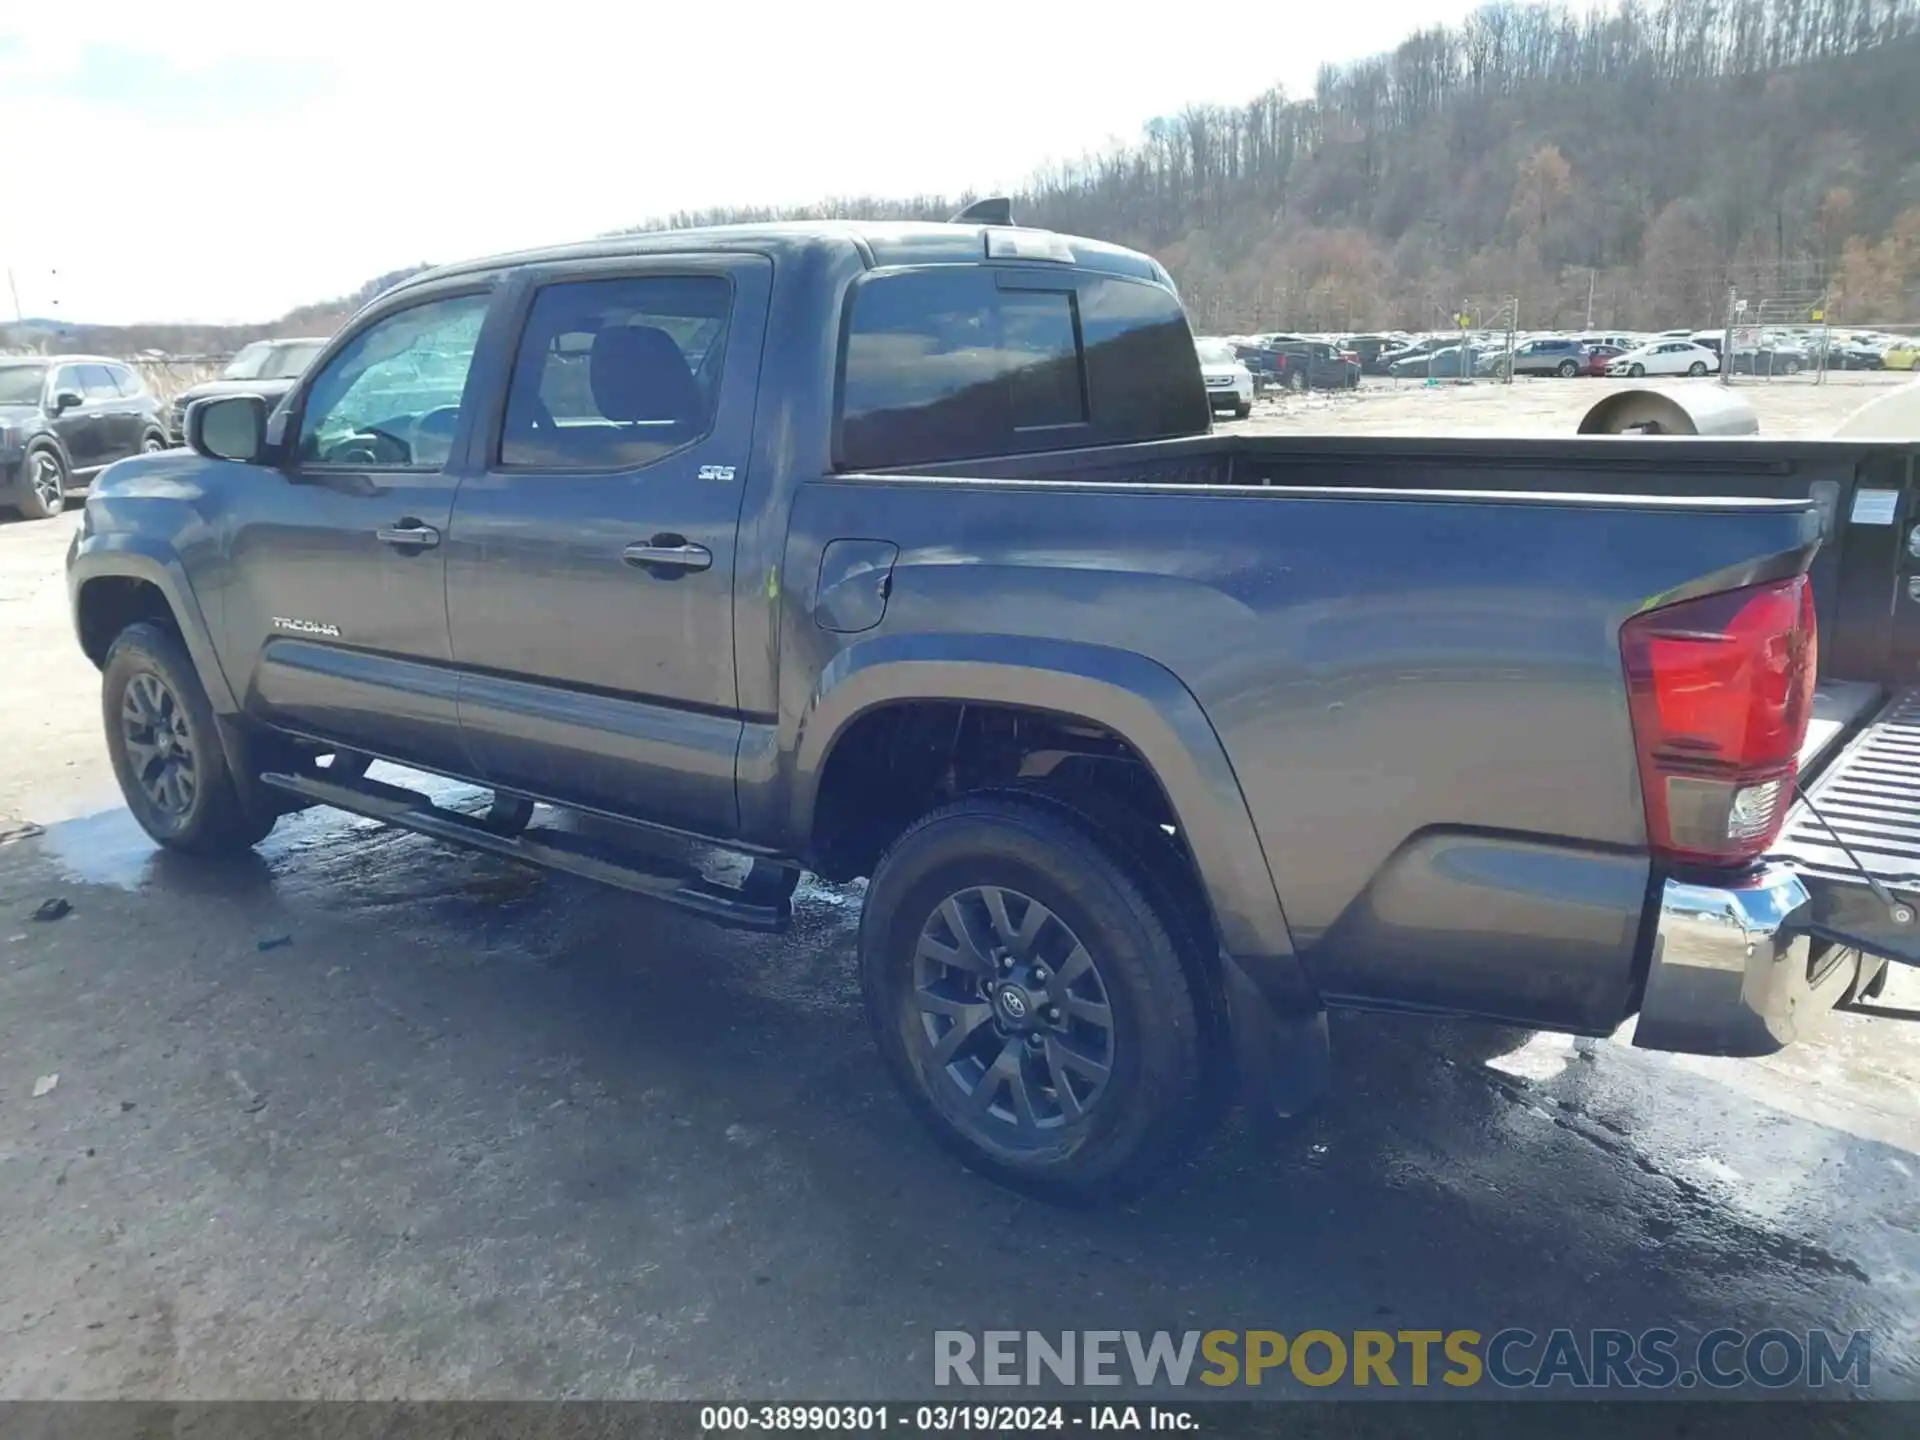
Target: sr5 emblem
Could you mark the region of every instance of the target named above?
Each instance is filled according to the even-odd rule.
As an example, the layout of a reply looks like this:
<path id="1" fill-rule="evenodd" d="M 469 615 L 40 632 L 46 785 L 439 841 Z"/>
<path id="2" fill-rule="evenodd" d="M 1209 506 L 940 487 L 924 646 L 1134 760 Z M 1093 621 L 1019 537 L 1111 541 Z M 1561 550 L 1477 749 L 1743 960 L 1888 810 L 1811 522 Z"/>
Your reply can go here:
<path id="1" fill-rule="evenodd" d="M 731 482 L 735 479 L 736 467 L 731 465 L 708 464 L 700 467 L 697 474 L 697 479 L 704 480 Z"/>

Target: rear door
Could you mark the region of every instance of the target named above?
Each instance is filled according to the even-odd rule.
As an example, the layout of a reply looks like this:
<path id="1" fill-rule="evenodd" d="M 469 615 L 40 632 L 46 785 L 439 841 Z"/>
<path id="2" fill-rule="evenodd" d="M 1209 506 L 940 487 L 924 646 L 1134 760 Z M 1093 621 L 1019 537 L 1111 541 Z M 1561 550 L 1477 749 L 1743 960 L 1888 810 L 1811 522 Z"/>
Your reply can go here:
<path id="1" fill-rule="evenodd" d="M 513 367 L 454 508 L 447 557 L 447 590 L 462 732 L 481 777 L 499 787 L 724 838 L 738 829 L 733 769 L 741 730 L 732 638 L 735 549 L 773 267 L 763 256 L 680 255 L 527 271 L 515 309 Z"/>

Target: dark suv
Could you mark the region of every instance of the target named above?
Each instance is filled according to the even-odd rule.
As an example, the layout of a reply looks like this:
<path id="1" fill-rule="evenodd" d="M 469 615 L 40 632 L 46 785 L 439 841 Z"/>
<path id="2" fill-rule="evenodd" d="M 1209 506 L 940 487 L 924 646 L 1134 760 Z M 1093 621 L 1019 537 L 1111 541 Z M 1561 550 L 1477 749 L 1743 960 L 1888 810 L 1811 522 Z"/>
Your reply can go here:
<path id="1" fill-rule="evenodd" d="M 234 394 L 256 394 L 266 401 L 270 409 L 288 392 L 327 343 L 325 336 L 256 341 L 243 347 L 224 368 L 219 377 L 191 387 L 174 398 L 169 419 L 169 434 L 174 444 L 184 444 L 186 407 L 194 400 Z"/>
<path id="2" fill-rule="evenodd" d="M 162 406 L 132 369 L 122 362 L 95 356 L 0 356 L 0 507 L 13 507 L 28 518 L 45 518 L 61 513 L 68 495 L 85 489 L 106 465 L 136 453 L 160 451 L 168 445 Z"/>

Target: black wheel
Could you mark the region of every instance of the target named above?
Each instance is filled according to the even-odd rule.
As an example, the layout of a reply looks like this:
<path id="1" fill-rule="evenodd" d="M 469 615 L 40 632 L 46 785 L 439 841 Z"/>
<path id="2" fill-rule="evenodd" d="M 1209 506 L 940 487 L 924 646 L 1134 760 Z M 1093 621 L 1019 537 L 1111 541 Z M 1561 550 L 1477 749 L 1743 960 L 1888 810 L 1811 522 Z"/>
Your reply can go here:
<path id="1" fill-rule="evenodd" d="M 1800 360 L 1789 358 L 1783 361 L 1781 368 L 1784 375 L 1793 376 L 1799 374 L 1802 368 Z"/>
<path id="2" fill-rule="evenodd" d="M 1645 377 L 1646 373 L 1645 365 L 1637 362 L 1631 365 L 1628 372 L 1631 378 L 1639 379 Z"/>
<path id="3" fill-rule="evenodd" d="M 1573 378 L 1578 374 L 1579 368 L 1573 360 L 1564 360 L 1557 366 L 1557 373 L 1562 378 Z"/>
<path id="4" fill-rule="evenodd" d="M 491 833 L 502 836 L 516 836 L 523 832 L 530 822 L 534 811 L 534 802 L 530 799 L 495 791 L 488 809 L 479 816 L 484 827 Z"/>
<path id="5" fill-rule="evenodd" d="M 1251 402 L 1247 402 L 1236 407 L 1234 414 L 1237 419 L 1244 420 L 1249 418 L 1253 408 Z"/>
<path id="6" fill-rule="evenodd" d="M 20 509 L 27 519 L 46 519 L 64 513 L 68 478 L 65 465 L 57 451 L 42 446 L 30 452 L 25 459 L 26 472 L 22 489 Z"/>
<path id="7" fill-rule="evenodd" d="M 142 454 L 156 454 L 161 453 L 168 447 L 165 437 L 157 432 L 150 432 L 142 439 L 141 450 Z"/>
<path id="8" fill-rule="evenodd" d="M 1086 1204 L 1135 1194 L 1206 1131 L 1211 1087 L 1202 1054 L 1202 1008 L 1195 995 L 1205 976 L 1180 917 L 1162 911 L 1088 829 L 1051 807 L 998 796 L 964 800 L 917 821 L 880 861 L 869 887 L 859 935 L 862 983 L 870 1023 L 896 1084 L 939 1141 L 969 1166 L 1014 1188 L 1057 1202 Z"/>
<path id="9" fill-rule="evenodd" d="M 253 845 L 272 829 L 277 815 L 250 813 L 243 803 L 221 748 L 213 713 L 189 656 L 175 635 L 155 624 L 139 623 L 120 633 L 109 651 L 103 674 L 103 710 L 109 755 L 128 808 L 148 835 L 166 848 L 203 856 L 232 855 Z"/>

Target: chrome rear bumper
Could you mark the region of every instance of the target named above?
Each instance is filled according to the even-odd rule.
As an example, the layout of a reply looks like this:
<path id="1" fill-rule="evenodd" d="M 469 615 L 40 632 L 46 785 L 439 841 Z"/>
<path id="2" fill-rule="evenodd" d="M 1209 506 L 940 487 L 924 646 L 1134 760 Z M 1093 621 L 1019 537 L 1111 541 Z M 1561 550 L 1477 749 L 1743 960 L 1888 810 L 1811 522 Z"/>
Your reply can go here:
<path id="1" fill-rule="evenodd" d="M 1770 1054 L 1806 1035 L 1826 1012 L 1849 997 L 1863 965 L 1859 951 L 1821 946 L 1817 968 L 1811 964 L 1816 944 L 1802 928 L 1811 894 L 1793 868 L 1773 864 L 1725 884 L 1703 885 L 1668 879 L 1664 885 L 1646 990 L 1631 1039 L 1638 1047 L 1701 1054 L 1747 1056 Z"/>

